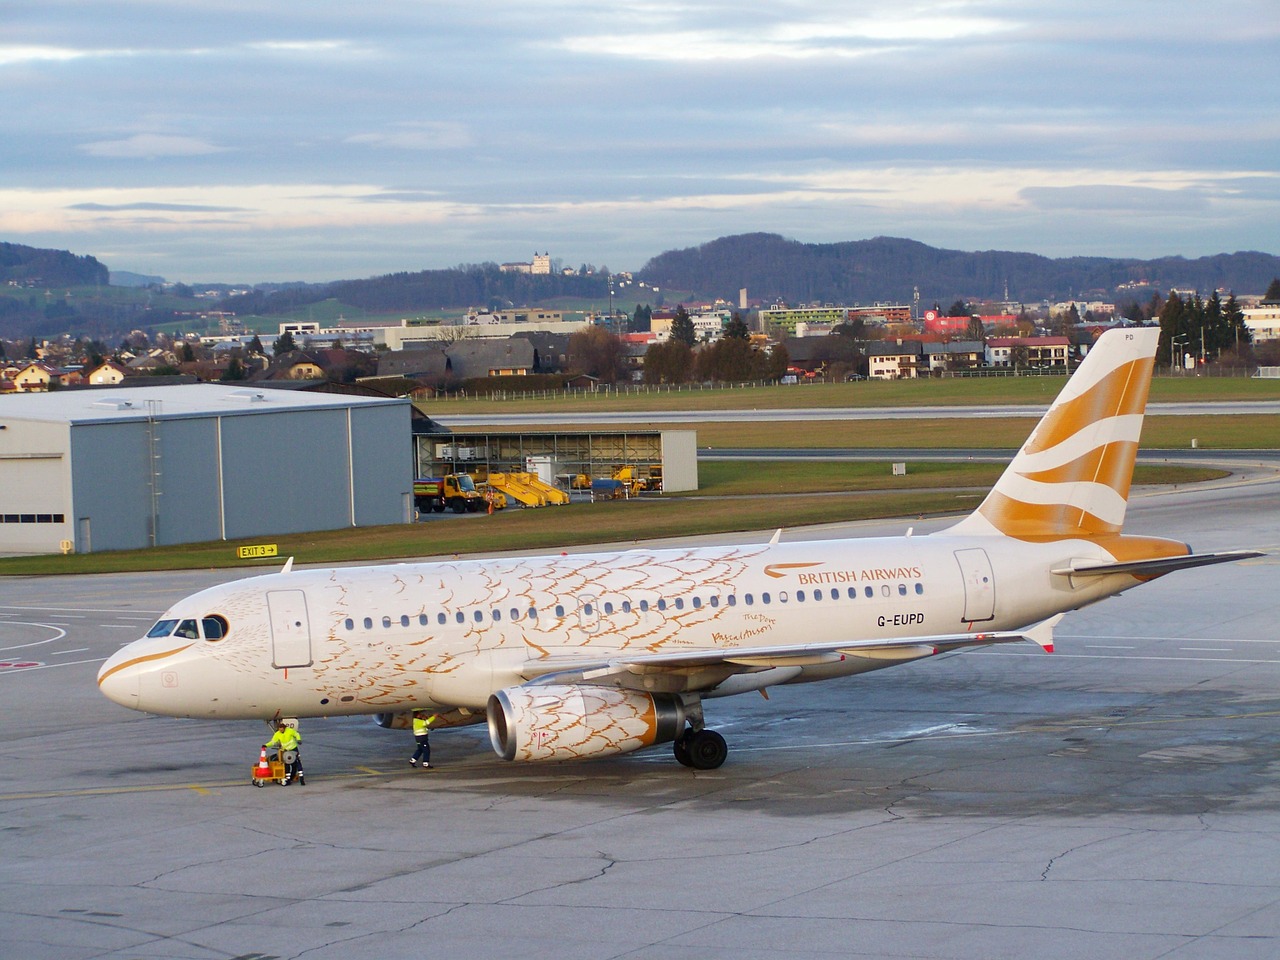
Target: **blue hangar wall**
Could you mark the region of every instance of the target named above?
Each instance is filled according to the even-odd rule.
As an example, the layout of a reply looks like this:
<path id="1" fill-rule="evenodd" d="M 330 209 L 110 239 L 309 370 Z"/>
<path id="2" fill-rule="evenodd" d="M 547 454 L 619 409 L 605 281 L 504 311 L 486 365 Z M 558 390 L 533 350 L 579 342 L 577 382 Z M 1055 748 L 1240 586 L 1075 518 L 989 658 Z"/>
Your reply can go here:
<path id="1" fill-rule="evenodd" d="M 70 448 L 75 548 L 77 552 L 132 548 L 407 522 L 411 519 L 413 467 L 410 446 L 410 405 L 406 402 L 354 402 L 348 405 L 159 416 L 153 419 L 72 424 Z"/>

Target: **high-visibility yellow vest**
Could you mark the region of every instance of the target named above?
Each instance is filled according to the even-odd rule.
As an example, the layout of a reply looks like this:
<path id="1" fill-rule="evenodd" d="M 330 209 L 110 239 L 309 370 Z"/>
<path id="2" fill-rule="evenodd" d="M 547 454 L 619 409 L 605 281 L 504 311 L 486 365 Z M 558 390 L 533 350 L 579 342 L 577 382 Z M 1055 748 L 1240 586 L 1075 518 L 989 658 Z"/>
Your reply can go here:
<path id="1" fill-rule="evenodd" d="M 435 714 L 425 718 L 414 716 L 413 721 L 413 732 L 415 736 L 421 736 L 429 733 L 429 727 L 436 719 Z"/>
<path id="2" fill-rule="evenodd" d="M 286 726 L 278 729 L 267 743 L 267 747 L 278 747 L 281 751 L 296 750 L 300 744 L 302 738 L 300 732 L 291 727 Z"/>

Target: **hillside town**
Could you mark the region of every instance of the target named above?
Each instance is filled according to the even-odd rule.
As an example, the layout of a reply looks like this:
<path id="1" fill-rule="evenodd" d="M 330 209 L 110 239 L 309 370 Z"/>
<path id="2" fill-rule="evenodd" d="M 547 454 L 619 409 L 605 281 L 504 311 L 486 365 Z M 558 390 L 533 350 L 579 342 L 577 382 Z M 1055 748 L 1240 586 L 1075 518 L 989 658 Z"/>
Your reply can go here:
<path id="1" fill-rule="evenodd" d="M 495 311 L 474 309 L 444 321 L 283 321 L 272 334 L 245 332 L 235 315 L 219 311 L 217 335 L 133 330 L 115 346 L 75 336 L 0 342 L 0 394 L 87 387 L 152 385 L 220 381 L 248 381 L 265 386 L 307 387 L 421 399 L 465 393 L 559 389 L 579 390 L 688 383 L 799 382 L 915 379 L 927 377 L 1069 373 L 1105 329 L 1124 324 L 1157 324 L 1166 329 L 1159 362 L 1172 372 L 1248 376 L 1280 365 L 1280 283 L 1263 295 L 1239 298 L 1179 289 L 1122 313 L 1112 302 L 1072 301 L 1039 304 L 956 302 L 949 307 L 878 303 L 869 305 L 754 303 L 743 292 L 736 306 L 720 300 L 662 309 L 638 304 L 632 314 L 614 311 L 577 315 L 538 306 Z"/>

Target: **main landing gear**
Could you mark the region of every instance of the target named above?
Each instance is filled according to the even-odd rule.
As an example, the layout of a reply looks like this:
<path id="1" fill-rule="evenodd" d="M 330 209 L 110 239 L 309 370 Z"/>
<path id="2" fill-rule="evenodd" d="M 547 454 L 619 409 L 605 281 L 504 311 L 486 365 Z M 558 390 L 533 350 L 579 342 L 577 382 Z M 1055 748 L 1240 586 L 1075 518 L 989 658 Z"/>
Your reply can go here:
<path id="1" fill-rule="evenodd" d="M 714 730 L 704 729 L 695 729 L 691 727 L 685 729 L 676 739 L 673 744 L 673 752 L 678 762 L 685 766 L 702 770 L 709 770 L 719 768 L 726 760 L 728 749 L 724 738 Z"/>

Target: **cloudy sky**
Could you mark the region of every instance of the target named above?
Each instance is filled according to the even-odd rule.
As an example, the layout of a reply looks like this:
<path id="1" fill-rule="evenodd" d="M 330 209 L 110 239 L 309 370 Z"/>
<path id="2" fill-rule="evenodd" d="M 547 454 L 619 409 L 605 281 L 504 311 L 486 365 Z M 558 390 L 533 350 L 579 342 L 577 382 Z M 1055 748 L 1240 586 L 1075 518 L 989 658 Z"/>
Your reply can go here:
<path id="1" fill-rule="evenodd" d="M 1275 0 L 1021 0 L 748 0 L 591 2 L 250 0 L 0 0 L 0 240 L 95 255 L 109 267 L 188 281 L 327 280 L 486 261 L 525 260 L 544 250 L 561 262 L 633 270 L 658 253 L 735 233 L 767 231 L 810 243 L 897 235 L 948 248 L 1023 250 L 1049 255 L 1160 256 L 1259 250 L 1280 255 L 1280 15 Z"/>

